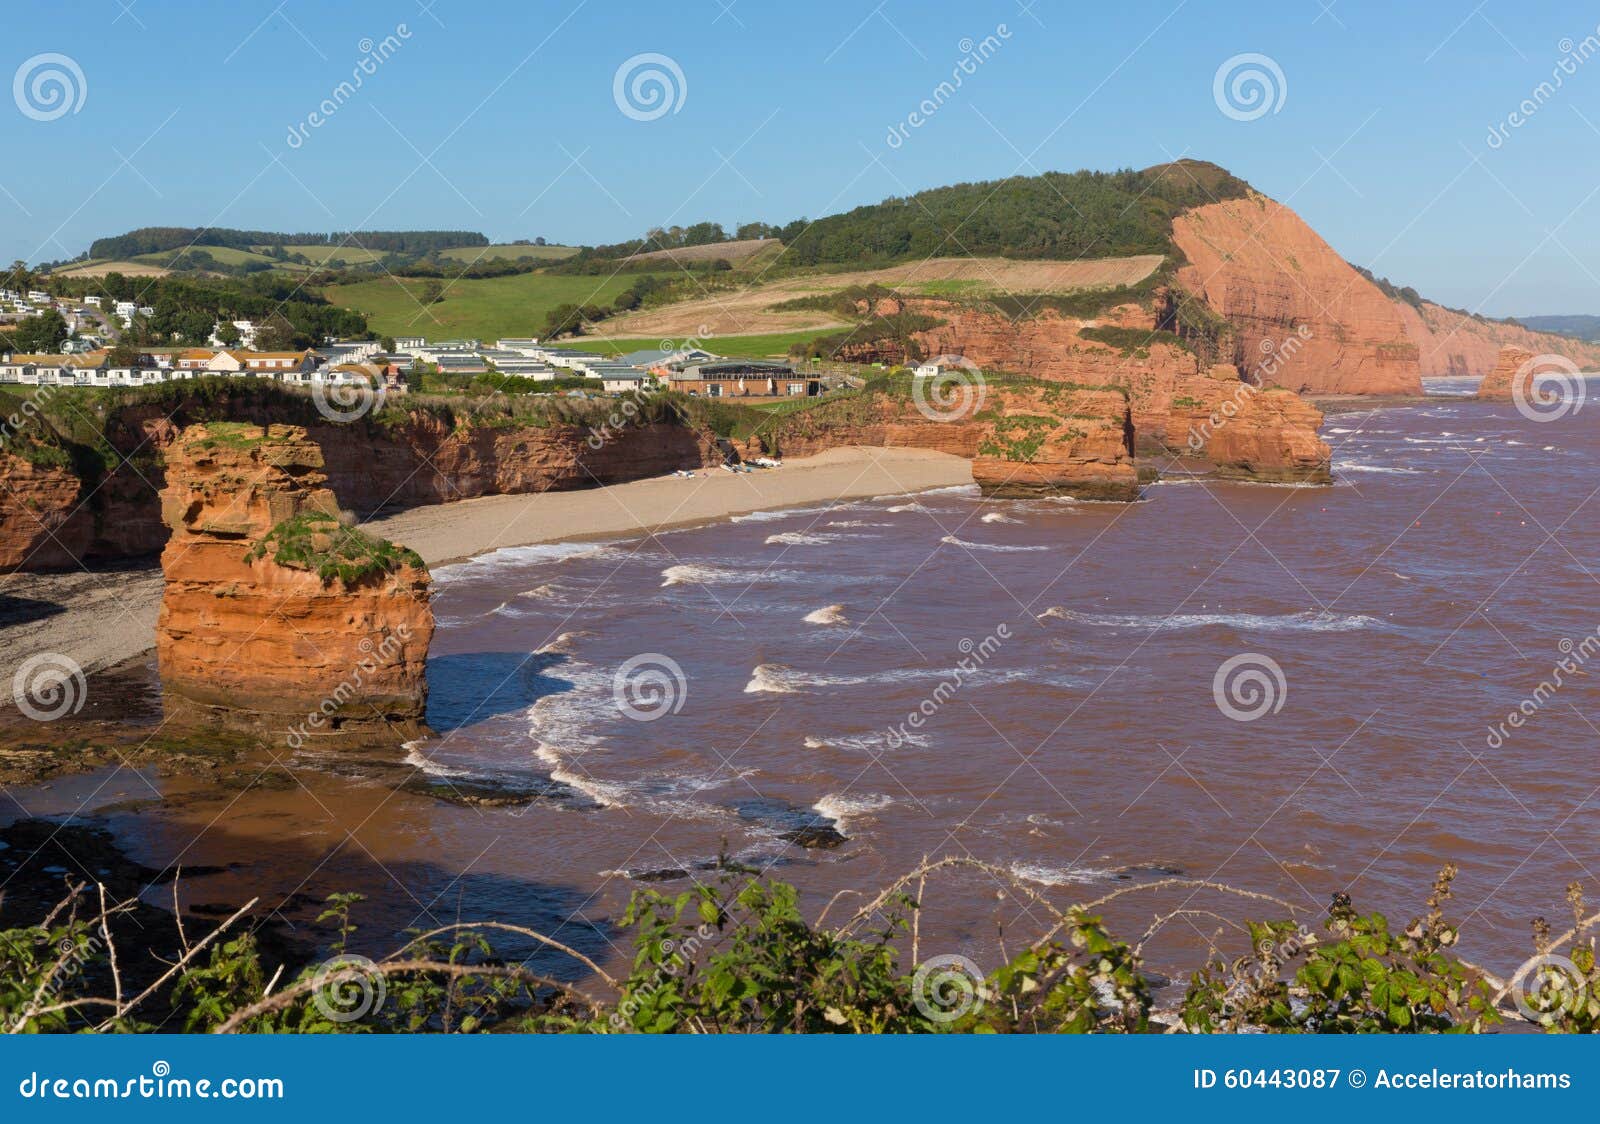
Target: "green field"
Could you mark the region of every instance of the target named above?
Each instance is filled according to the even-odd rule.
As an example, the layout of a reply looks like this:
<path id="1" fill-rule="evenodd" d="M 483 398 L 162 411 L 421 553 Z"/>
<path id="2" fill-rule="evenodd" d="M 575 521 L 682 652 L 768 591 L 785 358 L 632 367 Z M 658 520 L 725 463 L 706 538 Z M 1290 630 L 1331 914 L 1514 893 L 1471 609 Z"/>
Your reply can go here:
<path id="1" fill-rule="evenodd" d="M 303 254 L 310 261 L 318 265 L 327 265 L 331 263 L 364 264 L 378 260 L 383 256 L 382 252 L 363 248 L 353 242 L 347 245 L 294 244 L 283 246 L 287 252 Z"/>
<path id="2" fill-rule="evenodd" d="M 570 257 L 577 253 L 577 248 L 568 246 L 496 244 L 482 247 L 457 247 L 441 251 L 438 256 L 467 262 L 526 257 L 542 260 L 555 261 Z"/>
<path id="3" fill-rule="evenodd" d="M 806 330 L 786 333 L 709 337 L 692 342 L 704 349 L 719 354 L 752 358 L 785 357 L 791 345 L 808 341 L 838 331 L 838 328 Z M 665 340 L 649 338 L 625 339 L 614 339 L 582 337 L 573 342 L 572 346 L 584 348 L 605 355 L 615 355 L 640 350 L 660 348 L 665 343 L 681 346 L 690 342 L 683 340 Z"/>
<path id="4" fill-rule="evenodd" d="M 224 265 L 238 265 L 254 262 L 260 262 L 275 266 L 279 264 L 262 254 L 233 247 L 198 245 L 191 248 L 196 252 L 203 252 Z M 162 251 L 138 256 L 133 260 L 153 265 L 166 266 L 179 251 Z"/>
<path id="5" fill-rule="evenodd" d="M 532 273 L 477 280 L 433 282 L 445 286 L 444 300 L 423 308 L 416 299 L 428 280 L 384 278 L 325 288 L 322 292 L 332 303 L 366 313 L 370 328 L 378 335 L 421 335 L 430 339 L 468 337 L 491 340 L 502 337 L 538 335 L 549 312 L 560 304 L 609 304 L 642 274 L 631 273 L 608 277 Z M 642 346 L 657 346 L 656 340 Z"/>

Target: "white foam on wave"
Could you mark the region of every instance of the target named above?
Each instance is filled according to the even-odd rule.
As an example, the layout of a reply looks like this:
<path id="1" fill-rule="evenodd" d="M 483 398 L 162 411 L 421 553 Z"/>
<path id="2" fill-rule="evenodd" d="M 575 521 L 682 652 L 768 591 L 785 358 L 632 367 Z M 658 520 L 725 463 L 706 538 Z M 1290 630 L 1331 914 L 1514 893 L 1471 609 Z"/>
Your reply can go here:
<path id="1" fill-rule="evenodd" d="M 849 735 L 833 735 L 821 737 L 807 735 L 802 742 L 805 748 L 815 750 L 828 748 L 873 754 L 905 747 L 927 748 L 931 744 L 927 735 L 910 733 L 902 735 L 897 733 L 892 741 L 887 732 L 874 732 L 865 734 Z"/>
<path id="2" fill-rule="evenodd" d="M 801 546 L 824 545 L 838 541 L 846 536 L 823 532 L 802 532 L 797 531 L 778 533 L 768 536 L 765 541 L 765 545 Z"/>
<path id="3" fill-rule="evenodd" d="M 911 502 L 890 507 L 886 510 L 891 513 L 918 512 L 925 512 L 929 509 L 918 503 L 914 502 Z"/>
<path id="4" fill-rule="evenodd" d="M 1399 467 L 1357 463 L 1353 462 L 1345 463 L 1336 462 L 1334 466 L 1336 472 L 1353 472 L 1377 474 L 1419 474 L 1419 470 Z"/>
<path id="5" fill-rule="evenodd" d="M 846 833 L 846 827 L 851 821 L 882 810 L 894 803 L 893 798 L 883 794 L 864 793 L 860 794 L 827 794 L 811 805 L 814 811 L 833 822 L 841 833 Z"/>
<path id="6" fill-rule="evenodd" d="M 842 520 L 840 521 L 830 521 L 823 525 L 830 527 L 849 528 L 888 528 L 896 525 L 888 522 L 878 522 L 862 520 Z"/>
<path id="7" fill-rule="evenodd" d="M 1149 630 L 1183 630 L 1220 625 L 1242 631 L 1291 631 L 1332 632 L 1353 631 L 1383 624 L 1377 618 L 1362 614 L 1336 614 L 1309 610 L 1286 614 L 1223 613 L 1147 614 L 1086 613 L 1057 606 L 1038 614 L 1040 619 L 1055 619 L 1104 627 Z"/>
<path id="8" fill-rule="evenodd" d="M 1000 668 L 988 666 L 969 668 L 897 668 L 861 675 L 831 675 L 805 671 L 779 664 L 765 663 L 754 668 L 750 679 L 744 689 L 745 693 L 798 693 L 817 687 L 842 687 L 904 683 L 926 683 L 930 688 L 940 683 L 1001 685 L 1017 682 L 1026 682 L 1078 689 L 1087 685 L 1084 679 L 1045 668 L 1027 667 Z"/>
<path id="9" fill-rule="evenodd" d="M 817 625 L 842 625 L 847 623 L 844 614 L 844 606 L 840 604 L 834 604 L 812 611 L 803 618 L 805 623 Z"/>
<path id="10" fill-rule="evenodd" d="M 1063 868 L 1036 863 L 1016 863 L 1011 866 L 1010 871 L 1017 878 L 1047 886 L 1097 883 L 1115 879 L 1116 872 L 1106 869 L 1076 866 Z"/>
<path id="11" fill-rule="evenodd" d="M 981 522 L 988 523 L 1020 524 L 1025 521 L 1013 518 L 1001 512 L 996 511 L 984 514 L 981 518 Z"/>
<path id="12" fill-rule="evenodd" d="M 732 516 L 729 521 L 737 524 L 751 522 L 757 523 L 774 521 L 811 514 L 827 513 L 833 511 L 848 510 L 853 504 L 829 503 L 820 505 L 803 506 L 771 510 L 760 510 L 743 514 Z"/>
<path id="13" fill-rule="evenodd" d="M 407 742 L 402 745 L 407 750 L 403 763 L 419 770 L 430 776 L 443 777 L 462 777 L 470 775 L 468 770 L 455 768 L 441 764 L 428 758 L 422 753 L 418 742 Z"/>
<path id="14" fill-rule="evenodd" d="M 946 535 L 941 538 L 940 542 L 970 550 L 980 550 L 994 552 L 1025 552 L 1044 551 L 1050 549 L 1047 545 L 1010 545 L 977 543 L 965 541 L 954 535 Z"/>
<path id="15" fill-rule="evenodd" d="M 749 585 L 759 581 L 787 582 L 800 580 L 803 576 L 794 572 L 758 568 L 744 569 L 691 563 L 671 566 L 662 571 L 662 588 L 683 584 L 711 585 L 724 584 L 736 584 Z"/>
<path id="16" fill-rule="evenodd" d="M 561 633 L 552 641 L 542 646 L 536 650 L 536 654 L 569 654 L 575 649 L 577 640 L 591 635 L 588 631 L 576 630 Z"/>

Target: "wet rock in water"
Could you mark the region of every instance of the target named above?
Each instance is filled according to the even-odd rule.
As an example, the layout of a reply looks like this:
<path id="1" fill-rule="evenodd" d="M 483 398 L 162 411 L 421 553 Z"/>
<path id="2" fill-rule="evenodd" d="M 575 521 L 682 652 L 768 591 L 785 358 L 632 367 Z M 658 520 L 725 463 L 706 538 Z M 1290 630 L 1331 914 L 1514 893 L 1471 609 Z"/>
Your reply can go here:
<path id="1" fill-rule="evenodd" d="M 835 849 L 849 839 L 831 823 L 820 822 L 783 833 L 781 837 L 797 845 L 810 849 Z"/>
<path id="2" fill-rule="evenodd" d="M 598 810 L 600 804 L 570 786 L 550 779 L 530 778 L 525 781 L 503 781 L 467 778 L 446 778 L 416 774 L 399 785 L 400 790 L 454 804 L 473 807 L 522 807 L 537 801 L 546 801 L 571 810 Z"/>
<path id="3" fill-rule="evenodd" d="M 734 807 L 740 818 L 763 825 L 774 831 L 780 839 L 808 849 L 833 849 L 847 842 L 848 837 L 839 831 L 835 821 L 811 809 L 804 809 L 784 801 L 767 798 L 755 798 L 737 803 Z"/>

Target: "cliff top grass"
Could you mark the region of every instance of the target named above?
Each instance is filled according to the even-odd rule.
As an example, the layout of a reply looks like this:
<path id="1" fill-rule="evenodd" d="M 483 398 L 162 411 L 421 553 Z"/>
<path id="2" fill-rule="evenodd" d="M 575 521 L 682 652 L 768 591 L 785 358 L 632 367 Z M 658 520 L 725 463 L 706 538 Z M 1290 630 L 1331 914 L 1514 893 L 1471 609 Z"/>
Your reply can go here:
<path id="1" fill-rule="evenodd" d="M 416 552 L 389 541 L 343 525 L 334 516 L 318 512 L 306 512 L 279 523 L 246 555 L 247 561 L 255 561 L 271 550 L 273 559 L 281 566 L 315 572 L 325 583 L 337 578 L 352 587 L 368 578 L 389 574 L 408 566 L 425 571 L 425 564 Z"/>

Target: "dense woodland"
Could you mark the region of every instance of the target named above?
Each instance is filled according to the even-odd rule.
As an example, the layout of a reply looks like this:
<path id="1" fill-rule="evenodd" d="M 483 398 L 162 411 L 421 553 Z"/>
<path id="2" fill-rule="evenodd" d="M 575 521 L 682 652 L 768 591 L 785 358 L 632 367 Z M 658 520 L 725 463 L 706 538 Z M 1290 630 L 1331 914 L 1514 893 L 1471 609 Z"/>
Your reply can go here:
<path id="1" fill-rule="evenodd" d="M 148 227 L 93 241 L 87 256 L 94 259 L 118 259 L 197 246 L 228 247 L 248 250 L 258 246 L 322 245 L 355 247 L 382 252 L 412 253 L 463 246 L 488 246 L 490 241 L 483 233 L 467 231 L 389 231 L 292 233 L 221 228 Z"/>

